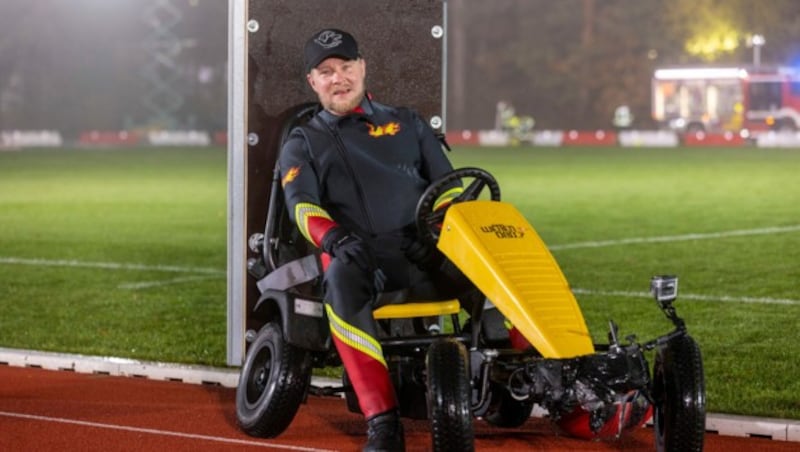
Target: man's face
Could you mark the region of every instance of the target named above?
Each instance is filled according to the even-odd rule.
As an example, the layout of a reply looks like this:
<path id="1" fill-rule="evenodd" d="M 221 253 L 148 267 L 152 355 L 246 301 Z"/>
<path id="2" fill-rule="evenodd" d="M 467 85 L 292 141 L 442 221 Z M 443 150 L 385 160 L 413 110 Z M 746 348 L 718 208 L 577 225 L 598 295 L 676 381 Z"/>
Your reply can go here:
<path id="1" fill-rule="evenodd" d="M 359 105 L 365 94 L 365 63 L 363 59 L 351 60 L 346 60 L 335 57 L 331 57 L 322 62 L 307 75 L 307 81 L 318 97 L 320 102 L 325 109 L 337 115 L 344 115 L 351 111 Z"/>

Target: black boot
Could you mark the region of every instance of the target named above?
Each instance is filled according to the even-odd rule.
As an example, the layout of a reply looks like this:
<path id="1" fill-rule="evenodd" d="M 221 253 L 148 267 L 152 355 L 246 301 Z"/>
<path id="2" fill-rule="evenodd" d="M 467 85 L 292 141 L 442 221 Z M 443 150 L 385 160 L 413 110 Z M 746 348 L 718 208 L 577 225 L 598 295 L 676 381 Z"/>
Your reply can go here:
<path id="1" fill-rule="evenodd" d="M 405 452 L 404 432 L 397 410 L 392 410 L 374 416 L 367 420 L 368 428 L 367 435 L 368 437 L 367 442 L 363 449 L 363 452 Z"/>

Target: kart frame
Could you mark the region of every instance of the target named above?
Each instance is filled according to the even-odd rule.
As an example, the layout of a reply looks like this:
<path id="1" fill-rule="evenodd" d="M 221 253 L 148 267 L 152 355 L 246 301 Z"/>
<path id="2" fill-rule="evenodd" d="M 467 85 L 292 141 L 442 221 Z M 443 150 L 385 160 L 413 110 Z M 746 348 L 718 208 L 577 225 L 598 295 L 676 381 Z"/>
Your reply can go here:
<path id="1" fill-rule="evenodd" d="M 433 450 L 474 450 L 473 422 L 476 418 L 501 427 L 519 427 L 528 419 L 535 404 L 546 409 L 552 421 L 567 434 L 588 439 L 615 439 L 653 417 L 656 447 L 658 451 L 702 451 L 705 426 L 705 387 L 700 349 L 674 308 L 678 285 L 677 276 L 654 276 L 649 285 L 657 305 L 675 327 L 669 333 L 640 344 L 633 335 L 621 341 L 616 323 L 609 321 L 608 344 L 592 344 L 579 307 L 564 279 L 557 303 L 569 312 L 566 328 L 557 331 L 531 314 L 530 297 L 520 296 L 517 286 L 535 285 L 536 274 L 509 283 L 501 263 L 505 246 L 518 238 L 544 256 L 554 277 L 564 277 L 531 226 L 513 207 L 501 201 L 499 184 L 487 171 L 477 168 L 461 168 L 432 183 L 419 200 L 416 217 L 420 237 L 435 244 L 446 258 L 443 270 L 467 281 L 467 287 L 456 300 L 419 300 L 401 304 L 407 294 L 400 292 L 379 295 L 389 304 L 374 312 L 382 334 L 379 339 L 399 399 L 401 416 L 430 420 Z M 251 436 L 275 437 L 285 430 L 308 395 L 344 394 L 350 411 L 359 412 L 357 399 L 344 372 L 341 386 L 319 387 L 311 385 L 312 370 L 342 365 L 331 342 L 321 286 L 322 272 L 318 252 L 309 245 L 288 218 L 276 167 L 264 233 L 252 235 L 247 243 L 255 255 L 248 263 L 248 270 L 261 295 L 249 316 L 247 353 L 237 390 L 237 417 L 241 428 Z M 317 104 L 303 104 L 286 111 L 283 138 L 294 127 L 307 121 L 317 110 Z M 458 182 L 466 189 L 448 208 L 433 212 L 431 206 L 443 189 Z M 503 320 L 511 320 L 532 346 L 522 349 L 513 346 Z M 644 355 L 656 351 L 652 368 Z M 482 218 L 500 219 L 488 225 Z"/>

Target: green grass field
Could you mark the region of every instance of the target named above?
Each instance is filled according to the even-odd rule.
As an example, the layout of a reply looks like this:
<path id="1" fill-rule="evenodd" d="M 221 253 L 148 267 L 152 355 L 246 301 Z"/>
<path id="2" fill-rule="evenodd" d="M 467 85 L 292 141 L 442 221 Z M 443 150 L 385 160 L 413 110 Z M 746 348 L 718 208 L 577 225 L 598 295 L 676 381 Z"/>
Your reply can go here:
<path id="1" fill-rule="evenodd" d="M 651 275 L 669 273 L 680 275 L 679 311 L 704 354 L 709 411 L 800 419 L 800 348 L 800 192 L 800 150 L 735 149 L 501 148 L 455 149 L 450 156 L 456 166 L 480 166 L 494 173 L 501 185 L 504 199 L 513 202 L 528 218 L 556 256 L 579 299 L 595 339 L 604 342 L 609 318 L 618 322 L 623 336 L 635 333 L 643 341 L 667 332 L 672 327 L 646 293 Z M 226 306 L 226 158 L 224 149 L 40 150 L 0 153 L 0 346 L 221 366 L 225 364 Z"/>

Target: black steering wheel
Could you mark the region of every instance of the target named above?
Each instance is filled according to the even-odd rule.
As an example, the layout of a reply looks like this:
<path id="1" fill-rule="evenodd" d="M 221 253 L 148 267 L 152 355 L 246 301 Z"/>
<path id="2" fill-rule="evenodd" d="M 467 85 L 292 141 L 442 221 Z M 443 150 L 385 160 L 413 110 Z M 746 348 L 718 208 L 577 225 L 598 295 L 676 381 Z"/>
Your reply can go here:
<path id="1" fill-rule="evenodd" d="M 499 185 L 494 177 L 483 169 L 471 167 L 464 167 L 448 173 L 431 183 L 421 196 L 416 207 L 415 219 L 419 240 L 436 244 L 438 240 L 442 223 L 448 206 L 433 211 L 433 206 L 436 200 L 449 188 L 456 182 L 466 187 L 461 194 L 452 200 L 451 204 L 478 199 L 483 191 L 487 186 L 492 201 L 499 201 L 501 197 Z M 473 179 L 471 183 L 465 184 L 467 179 Z"/>

